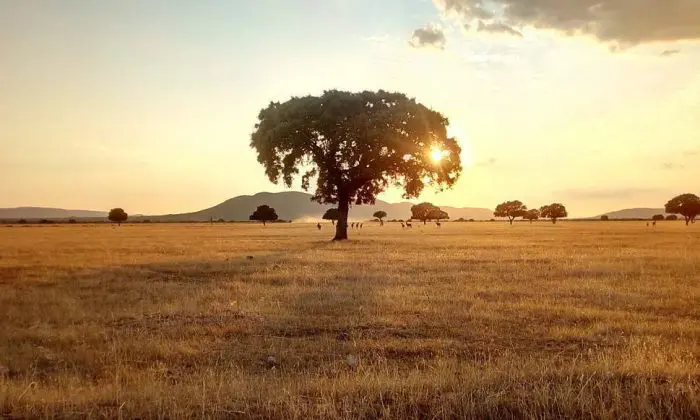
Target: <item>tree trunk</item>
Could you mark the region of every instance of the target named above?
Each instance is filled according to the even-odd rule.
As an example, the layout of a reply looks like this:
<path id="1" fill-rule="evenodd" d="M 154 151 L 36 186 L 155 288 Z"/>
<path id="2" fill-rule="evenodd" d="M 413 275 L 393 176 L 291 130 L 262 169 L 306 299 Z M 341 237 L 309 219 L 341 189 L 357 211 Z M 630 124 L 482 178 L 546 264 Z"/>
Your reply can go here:
<path id="1" fill-rule="evenodd" d="M 333 239 L 335 241 L 344 240 L 348 240 L 347 229 L 348 224 L 349 204 L 349 197 L 345 196 L 341 196 L 339 199 L 339 208 L 338 206 L 339 213 L 339 217 L 337 221 L 336 228 L 336 233 Z"/>
<path id="2" fill-rule="evenodd" d="M 427 219 L 424 219 L 423 221 L 425 226 L 427 223 Z"/>
<path id="3" fill-rule="evenodd" d="M 511 226 L 512 225 L 514 220 L 514 218 L 509 218 L 509 222 Z"/>
<path id="4" fill-rule="evenodd" d="M 263 222 L 264 227 L 266 227 L 266 221 L 265 220 L 261 221 Z"/>
<path id="5" fill-rule="evenodd" d="M 332 225 L 335 226 L 335 220 L 331 219 Z"/>
<path id="6" fill-rule="evenodd" d="M 552 218 L 552 223 L 555 224 L 556 224 L 557 220 L 556 218 Z"/>
<path id="7" fill-rule="evenodd" d="M 690 220 L 691 220 L 690 217 L 685 216 L 686 226 L 689 226 Z"/>

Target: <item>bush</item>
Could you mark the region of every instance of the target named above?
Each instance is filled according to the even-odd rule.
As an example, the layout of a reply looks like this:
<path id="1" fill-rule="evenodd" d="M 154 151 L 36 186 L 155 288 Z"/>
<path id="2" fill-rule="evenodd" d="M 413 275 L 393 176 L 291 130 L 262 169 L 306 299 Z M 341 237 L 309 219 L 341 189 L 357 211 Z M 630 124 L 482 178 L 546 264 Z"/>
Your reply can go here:
<path id="1" fill-rule="evenodd" d="M 71 219 L 68 220 L 68 223 L 71 224 L 76 224 L 77 222 L 76 220 L 71 218 Z"/>
<path id="2" fill-rule="evenodd" d="M 20 219 L 18 222 L 18 224 L 26 224 L 28 223 L 26 219 Z"/>
<path id="3" fill-rule="evenodd" d="M 654 215 L 652 218 L 653 221 L 660 221 L 665 220 L 665 219 L 664 215 L 660 214 L 656 214 L 658 215 Z"/>
<path id="4" fill-rule="evenodd" d="M 609 217 L 608 215 L 605 215 L 601 216 L 601 221 L 609 221 Z"/>
<path id="5" fill-rule="evenodd" d="M 667 216 L 665 220 L 670 221 L 677 221 L 679 219 L 677 215 L 670 215 L 668 216 Z"/>

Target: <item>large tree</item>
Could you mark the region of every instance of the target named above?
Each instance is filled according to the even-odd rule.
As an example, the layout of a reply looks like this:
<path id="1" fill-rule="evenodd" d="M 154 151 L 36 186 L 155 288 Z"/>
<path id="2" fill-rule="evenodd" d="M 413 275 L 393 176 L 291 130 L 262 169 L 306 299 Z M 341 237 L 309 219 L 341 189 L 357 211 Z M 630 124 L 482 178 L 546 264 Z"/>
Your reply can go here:
<path id="1" fill-rule="evenodd" d="M 661 221 L 665 220 L 665 216 L 662 214 L 656 214 L 658 215 L 653 215 L 652 220 L 655 221 Z"/>
<path id="2" fill-rule="evenodd" d="M 448 220 L 449 216 L 447 212 L 439 208 L 439 207 L 435 207 L 429 211 L 427 215 L 428 220 L 435 220 L 437 223 L 441 220 Z"/>
<path id="3" fill-rule="evenodd" d="M 551 219 L 553 224 L 555 224 L 559 218 L 564 218 L 568 217 L 567 211 L 564 205 L 559 203 L 552 203 L 554 204 L 547 205 L 540 208 L 541 217 Z"/>
<path id="4" fill-rule="evenodd" d="M 380 225 L 383 226 L 384 224 L 383 219 L 387 217 L 387 213 L 384 211 L 378 211 L 373 214 L 373 217 L 377 218 L 380 222 Z"/>
<path id="5" fill-rule="evenodd" d="M 519 200 L 515 200 L 502 203 L 497 206 L 494 212 L 494 216 L 499 217 L 507 217 L 511 226 L 515 218 L 524 216 L 527 211 L 527 207 Z"/>
<path id="6" fill-rule="evenodd" d="M 326 211 L 322 217 L 323 220 L 329 220 L 331 221 L 334 226 L 336 221 L 339 219 L 340 215 L 339 209 L 335 208 L 331 208 Z"/>
<path id="7" fill-rule="evenodd" d="M 434 211 L 439 209 L 438 207 L 433 205 L 432 203 L 424 202 L 411 207 L 411 219 L 416 220 L 423 221 L 424 224 L 426 224 L 427 220 L 430 220 L 429 214 Z"/>
<path id="8" fill-rule="evenodd" d="M 438 190 L 451 187 L 461 175 L 460 147 L 455 139 L 447 136 L 448 120 L 441 114 L 401 94 L 382 91 L 353 93 L 333 90 L 325 92 L 322 96 L 295 97 L 284 103 L 274 102 L 260 112 L 251 143 L 270 180 L 276 183 L 281 180 L 287 187 L 291 187 L 295 176 L 301 174 L 301 187 L 307 191 L 313 181 L 316 185 L 312 199 L 320 203 L 337 204 L 340 213 L 334 240 L 347 240 L 347 222 L 350 205 L 374 204 L 377 195 L 391 186 L 403 187 L 404 198 L 416 198 L 428 183 Z"/>
<path id="9" fill-rule="evenodd" d="M 700 199 L 697 195 L 691 194 L 684 194 L 671 199 L 665 206 L 665 212 L 673 214 L 681 214 L 685 219 L 686 224 L 695 223 L 696 218 L 700 213 Z"/>
<path id="10" fill-rule="evenodd" d="M 531 224 L 534 220 L 538 220 L 540 217 L 540 211 L 537 209 L 531 209 L 527 211 L 526 211 L 524 215 L 523 216 L 524 219 L 529 221 Z"/>
<path id="11" fill-rule="evenodd" d="M 278 220 L 278 216 L 276 213 L 275 209 L 267 205 L 262 205 L 257 207 L 257 209 L 250 215 L 249 219 L 253 221 L 261 221 L 265 227 L 268 221 L 274 221 Z"/>
<path id="12" fill-rule="evenodd" d="M 121 208 L 114 208 L 109 211 L 108 216 L 108 220 L 119 225 L 124 222 L 126 222 L 128 218 L 128 214 Z"/>

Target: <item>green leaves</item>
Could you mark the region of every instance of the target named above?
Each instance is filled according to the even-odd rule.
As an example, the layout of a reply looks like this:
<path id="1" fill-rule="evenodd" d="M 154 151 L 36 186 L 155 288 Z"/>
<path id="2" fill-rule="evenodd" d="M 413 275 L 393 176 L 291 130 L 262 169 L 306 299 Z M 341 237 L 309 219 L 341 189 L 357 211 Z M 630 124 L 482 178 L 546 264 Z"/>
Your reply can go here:
<path id="1" fill-rule="evenodd" d="M 438 189 L 449 188 L 457 181 L 462 170 L 460 159 L 461 149 L 455 139 L 446 137 L 448 120 L 438 112 L 431 110 L 402 94 L 382 91 L 354 93 L 328 90 L 320 97 L 293 98 L 285 103 L 272 103 L 260 112 L 255 132 L 251 135 L 251 147 L 255 149 L 269 179 L 276 183 L 281 181 L 289 187 L 304 166 L 301 182 L 302 189 L 309 190 L 314 179 L 316 184 L 314 199 L 321 203 L 337 203 L 342 191 L 355 205 L 374 203 L 377 195 L 393 184 L 402 187 L 406 198 L 418 197 L 428 182 Z M 432 147 L 444 151 L 444 158 L 437 162 L 432 161 L 429 154 Z"/>

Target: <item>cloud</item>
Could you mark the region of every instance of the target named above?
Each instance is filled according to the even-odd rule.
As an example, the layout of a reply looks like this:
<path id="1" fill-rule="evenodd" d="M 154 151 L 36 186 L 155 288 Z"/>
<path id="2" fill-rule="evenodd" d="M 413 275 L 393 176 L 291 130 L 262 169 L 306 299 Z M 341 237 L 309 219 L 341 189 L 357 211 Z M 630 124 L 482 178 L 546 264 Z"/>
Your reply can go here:
<path id="1" fill-rule="evenodd" d="M 483 23 L 485 22 L 480 19 L 477 29 L 480 32 L 485 32 L 510 35 L 523 38 L 523 34 L 519 31 L 508 25 L 502 22 Z"/>
<path id="2" fill-rule="evenodd" d="M 681 169 L 685 168 L 685 165 L 673 163 L 671 162 L 666 162 L 662 164 L 662 169 L 667 170 L 672 170 Z"/>
<path id="3" fill-rule="evenodd" d="M 429 25 L 427 26 L 414 30 L 409 43 L 413 48 L 422 48 L 431 47 L 440 49 L 444 49 L 446 44 L 446 39 L 444 33 L 440 27 L 433 25 Z"/>
<path id="4" fill-rule="evenodd" d="M 475 166 L 480 167 L 486 167 L 493 166 L 497 163 L 497 159 L 493 157 L 492 157 L 485 161 L 482 161 L 475 163 Z"/>
<path id="5" fill-rule="evenodd" d="M 579 33 L 591 35 L 604 42 L 614 42 L 625 46 L 664 41 L 678 41 L 685 40 L 700 41 L 700 0 L 649 0 L 645 1 L 621 0 L 433 0 L 435 6 L 447 16 L 456 16 L 462 21 L 485 20 L 506 22 L 511 27 L 530 27 L 556 30 L 570 35 Z"/>
<path id="6" fill-rule="evenodd" d="M 557 191 L 557 194 L 573 199 L 588 200 L 602 200 L 625 199 L 632 199 L 641 196 L 658 196 L 670 193 L 667 190 L 658 188 L 637 188 L 631 187 L 629 188 L 594 188 L 582 189 L 574 188 Z"/>
<path id="7" fill-rule="evenodd" d="M 680 52 L 680 50 L 675 49 L 673 50 L 664 50 L 660 55 L 663 57 L 667 57 L 679 54 Z"/>

